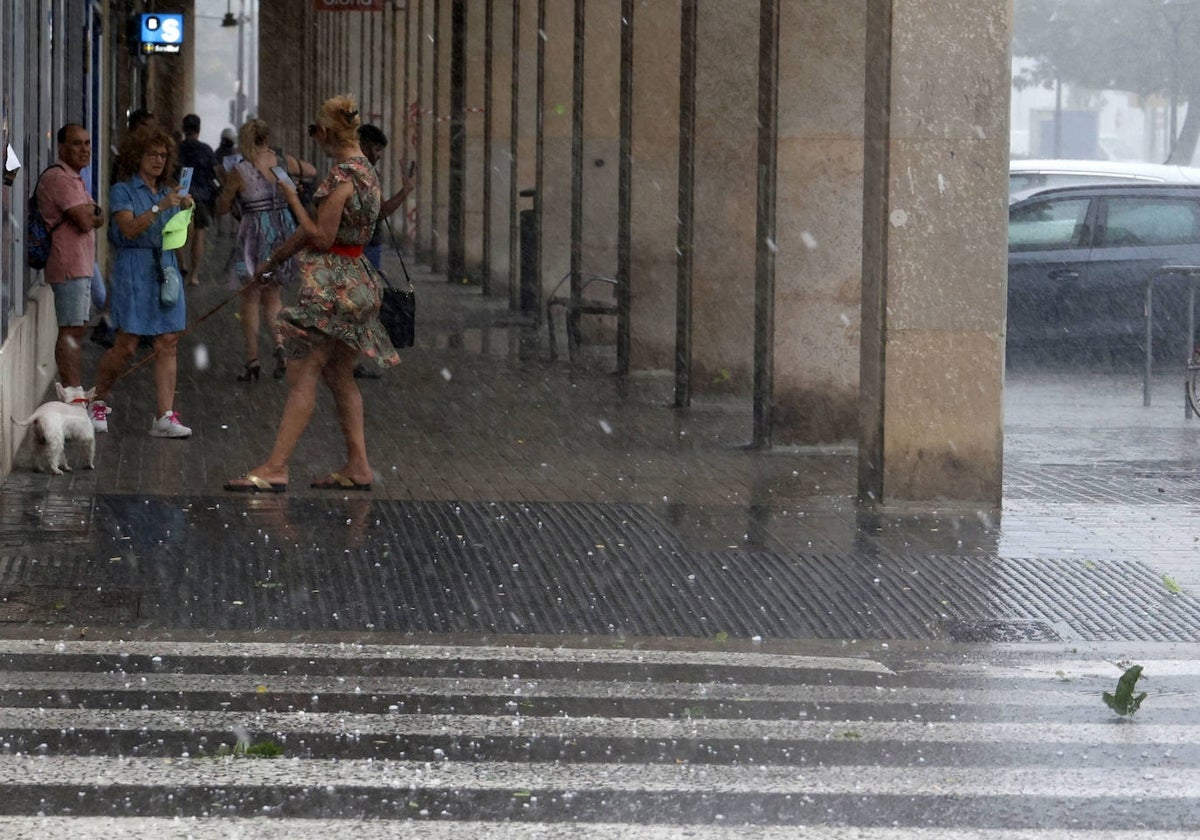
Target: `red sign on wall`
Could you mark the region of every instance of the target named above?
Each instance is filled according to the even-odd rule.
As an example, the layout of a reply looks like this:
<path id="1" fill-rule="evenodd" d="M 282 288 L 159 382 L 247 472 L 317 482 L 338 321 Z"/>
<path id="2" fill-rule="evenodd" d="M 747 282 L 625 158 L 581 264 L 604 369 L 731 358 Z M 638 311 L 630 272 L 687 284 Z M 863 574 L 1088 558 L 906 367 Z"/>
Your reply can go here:
<path id="1" fill-rule="evenodd" d="M 382 11 L 385 5 L 384 0 L 313 0 L 314 10 L 319 11 Z"/>

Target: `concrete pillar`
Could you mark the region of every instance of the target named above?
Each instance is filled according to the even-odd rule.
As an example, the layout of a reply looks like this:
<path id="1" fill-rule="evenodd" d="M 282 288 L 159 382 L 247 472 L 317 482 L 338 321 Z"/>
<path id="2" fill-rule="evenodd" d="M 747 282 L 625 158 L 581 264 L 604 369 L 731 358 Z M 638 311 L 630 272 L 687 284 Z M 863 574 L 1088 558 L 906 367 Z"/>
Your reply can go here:
<path id="1" fill-rule="evenodd" d="M 483 238 L 484 150 L 484 128 L 489 115 L 484 112 L 484 84 L 486 43 L 485 39 L 486 9 L 483 0 L 475 0 L 467 4 L 466 39 L 466 78 L 464 128 L 466 135 L 463 181 L 464 185 L 463 228 L 465 276 L 478 280 L 481 272 Z"/>
<path id="2" fill-rule="evenodd" d="M 545 40 L 545 93 L 543 119 L 543 175 L 541 260 L 542 264 L 543 294 L 547 293 L 570 269 L 572 93 L 573 42 L 574 34 L 574 3 L 555 0 L 546 3 Z"/>
<path id="3" fill-rule="evenodd" d="M 862 496 L 878 501 L 933 500 L 999 504 L 1002 478 L 1002 401 L 1006 260 L 1005 183 L 1007 179 L 1010 5 L 999 0 L 927 0 L 921 3 L 867 0 L 866 138 L 863 243 L 863 330 L 859 485 Z"/>
<path id="4" fill-rule="evenodd" d="M 145 57 L 149 70 L 147 74 L 147 103 L 161 127 L 173 134 L 181 129 L 182 118 L 188 111 L 193 101 L 194 77 L 194 46 L 190 40 L 189 30 L 185 29 L 185 45 L 179 54 L 156 54 Z M 189 14 L 190 10 L 182 0 L 164 0 L 155 11 L 163 13 Z"/>
<path id="5" fill-rule="evenodd" d="M 755 271 L 756 174 L 759 20 L 757 4 L 714 4 L 698 3 L 698 43 L 696 91 L 696 137 L 694 203 L 693 348 L 691 384 L 692 393 L 733 393 L 749 396 L 753 383 L 754 286 Z"/>
<path id="6" fill-rule="evenodd" d="M 582 164 L 583 201 L 582 270 L 585 276 L 593 274 L 615 277 L 617 269 L 618 176 L 619 170 L 621 0 L 587 0 L 585 28 L 584 97 Z M 594 329 L 602 326 L 608 333 L 616 329 L 611 319 L 586 319 L 592 322 L 583 326 Z M 588 297 L 599 298 L 607 296 L 609 290 L 594 285 L 588 289 Z"/>
<path id="7" fill-rule="evenodd" d="M 435 273 L 446 269 L 449 193 L 452 36 L 452 12 L 453 0 L 433 0 L 431 28 L 433 39 L 431 70 L 433 74 L 434 88 L 431 98 L 432 116 L 431 136 L 432 150 L 432 202 L 430 206 L 432 230 L 430 264 Z"/>
<path id="8" fill-rule="evenodd" d="M 513 42 L 512 36 L 514 3 L 491 0 L 494 4 L 492 64 L 486 71 L 491 77 L 491 99 L 485 118 L 491 123 L 491 171 L 484 174 L 491 179 L 491 206 L 483 209 L 489 216 L 491 233 L 488 259 L 490 294 L 508 298 L 518 276 L 517 253 L 512 248 L 515 217 L 510 210 L 516 205 L 513 190 L 512 168 Z"/>
<path id="9" fill-rule="evenodd" d="M 636 4 L 634 21 L 633 116 L 632 154 L 634 161 L 631 203 L 631 332 L 630 365 L 632 370 L 668 370 L 673 366 L 674 348 L 678 164 L 679 142 L 680 0 L 662 0 L 653 4 Z"/>
<path id="10" fill-rule="evenodd" d="M 437 180 L 434 166 L 433 143 L 436 120 L 436 108 L 433 102 L 433 44 L 434 33 L 433 16 L 436 0 L 412 0 L 415 7 L 414 31 L 412 35 L 414 68 L 412 72 L 416 94 L 416 135 L 418 150 L 418 163 L 420 174 L 417 185 L 416 247 L 419 256 L 428 262 L 432 262 L 433 244 L 433 194 Z"/>
<path id="11" fill-rule="evenodd" d="M 305 127 L 315 118 L 315 111 L 306 110 L 308 103 L 305 97 L 296 95 L 296 80 L 304 79 L 306 61 L 304 50 L 273 50 L 270 45 L 281 43 L 303 45 L 307 28 L 305 16 L 299 15 L 283 0 L 261 0 L 259 8 L 259 24 L 256 34 L 259 39 L 259 53 L 262 57 L 259 84 L 259 114 L 271 127 L 271 142 L 289 153 L 303 157 L 302 146 L 306 140 Z"/>

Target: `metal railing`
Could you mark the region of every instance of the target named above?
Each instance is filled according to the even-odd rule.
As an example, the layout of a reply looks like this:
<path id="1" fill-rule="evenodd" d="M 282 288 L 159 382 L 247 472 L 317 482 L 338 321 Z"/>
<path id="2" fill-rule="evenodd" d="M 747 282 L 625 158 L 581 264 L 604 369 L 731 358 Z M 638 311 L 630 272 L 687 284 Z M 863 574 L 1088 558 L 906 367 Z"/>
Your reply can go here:
<path id="1" fill-rule="evenodd" d="M 551 361 L 557 359 L 557 343 L 553 309 L 558 306 L 564 310 L 570 364 L 575 363 L 581 339 L 579 322 L 582 315 L 606 315 L 620 318 L 620 307 L 614 291 L 620 287 L 617 278 L 600 275 L 588 275 L 583 278 L 576 295 L 573 289 L 566 295 L 560 295 L 559 290 L 571 280 L 571 272 L 567 272 L 558 282 L 548 296 L 545 315 L 548 329 Z M 588 287 L 597 283 L 609 286 L 614 290 L 613 300 L 590 299 L 584 296 Z"/>
<path id="2" fill-rule="evenodd" d="M 1161 266 L 1151 274 L 1146 283 L 1144 307 L 1145 353 L 1143 384 L 1143 405 L 1148 408 L 1151 404 L 1151 388 L 1153 345 L 1153 301 L 1154 291 L 1157 281 L 1166 277 L 1183 277 L 1189 280 L 1188 289 L 1188 302 L 1186 314 L 1186 342 L 1183 358 L 1190 359 L 1195 341 L 1195 309 L 1197 282 L 1200 278 L 1200 265 L 1180 264 Z M 1193 415 L 1185 393 L 1184 405 L 1185 417 L 1189 418 Z"/>

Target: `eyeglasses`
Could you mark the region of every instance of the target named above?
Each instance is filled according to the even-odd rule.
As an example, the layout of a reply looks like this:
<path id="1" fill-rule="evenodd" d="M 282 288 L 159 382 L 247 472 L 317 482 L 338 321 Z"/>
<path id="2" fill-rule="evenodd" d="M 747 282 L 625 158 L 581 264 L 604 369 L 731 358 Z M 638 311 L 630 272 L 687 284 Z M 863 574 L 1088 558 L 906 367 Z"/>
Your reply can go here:
<path id="1" fill-rule="evenodd" d="M 168 152 L 162 151 L 161 152 L 155 151 L 145 153 L 145 157 L 155 158 L 164 160 L 168 158 Z"/>
<path id="2" fill-rule="evenodd" d="M 315 136 L 318 131 L 324 127 L 318 123 L 314 123 L 309 125 L 307 130 L 308 136 L 312 137 Z"/>

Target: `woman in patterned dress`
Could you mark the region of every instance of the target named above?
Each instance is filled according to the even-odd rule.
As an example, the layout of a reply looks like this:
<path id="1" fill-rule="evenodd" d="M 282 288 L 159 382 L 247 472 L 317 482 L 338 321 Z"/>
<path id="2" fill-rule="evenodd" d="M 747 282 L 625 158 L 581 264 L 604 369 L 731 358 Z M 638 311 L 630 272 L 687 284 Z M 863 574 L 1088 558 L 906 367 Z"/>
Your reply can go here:
<path id="1" fill-rule="evenodd" d="M 259 335 L 261 322 L 265 318 L 272 339 L 275 378 L 283 378 L 286 368 L 282 339 L 275 321 L 282 306 L 282 288 L 293 284 L 296 274 L 295 260 L 287 260 L 277 268 L 266 283 L 254 282 L 253 271 L 295 232 L 296 225 L 284 195 L 277 189 L 278 179 L 271 169 L 278 165 L 299 176 L 301 172 L 300 162 L 290 155 L 281 155 L 269 146 L 270 130 L 265 120 L 251 119 L 240 128 L 239 141 L 243 157 L 228 173 L 216 205 L 217 215 L 223 215 L 238 207 L 241 217 L 229 268 L 234 287 L 250 285 L 241 295 L 241 323 L 246 352 L 244 371 L 237 378 L 239 382 L 258 381 L 261 367 L 259 360 Z"/>
<path id="2" fill-rule="evenodd" d="M 296 232 L 257 269 L 255 279 L 268 282 L 281 264 L 295 256 L 301 280 L 297 304 L 281 311 L 278 322 L 290 360 L 287 373 L 289 390 L 274 446 L 266 461 L 242 476 L 224 483 L 225 490 L 240 492 L 283 492 L 289 483 L 288 463 L 315 409 L 317 381 L 322 380 L 332 393 L 347 449 L 346 464 L 311 483 L 312 488 L 336 490 L 369 490 L 375 477 L 366 450 L 362 397 L 352 372 L 360 354 L 384 368 L 398 364 L 400 359 L 378 319 L 382 289 L 362 258 L 363 246 L 370 241 L 382 199 L 377 175 L 363 153 L 357 139 L 358 109 L 352 97 L 341 96 L 326 100 L 309 132 L 335 163 L 315 193 L 316 220 L 310 219 L 294 190 L 281 186 L 299 222 Z"/>

